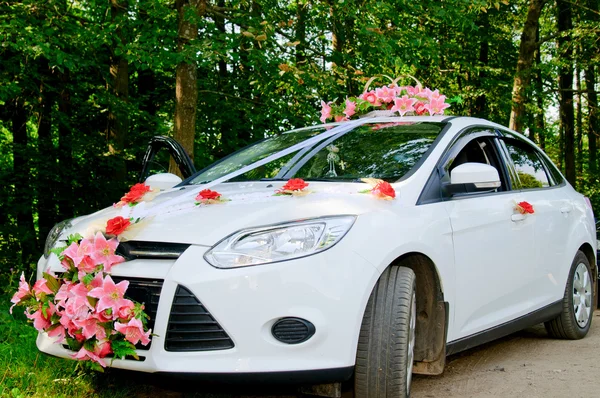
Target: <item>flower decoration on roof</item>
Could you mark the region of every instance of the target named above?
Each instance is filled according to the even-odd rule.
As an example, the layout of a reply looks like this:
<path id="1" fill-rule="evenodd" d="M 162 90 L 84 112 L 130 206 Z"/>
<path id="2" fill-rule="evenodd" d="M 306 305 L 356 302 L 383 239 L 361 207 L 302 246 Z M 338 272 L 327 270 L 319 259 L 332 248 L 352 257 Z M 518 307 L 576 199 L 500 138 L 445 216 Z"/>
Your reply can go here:
<path id="1" fill-rule="evenodd" d="M 361 180 L 371 186 L 372 188 L 360 191 L 360 193 L 369 193 L 379 199 L 386 200 L 392 200 L 396 197 L 396 193 L 393 187 L 387 182 L 379 179 L 371 178 L 362 178 Z"/>
<path id="2" fill-rule="evenodd" d="M 110 275 L 112 268 L 123 262 L 124 258 L 115 253 L 120 242 L 115 238 L 108 238 L 101 232 L 97 232 L 93 238 L 84 238 L 78 234 L 69 236 L 66 246 L 53 249 L 52 252 L 57 255 L 64 270 L 59 276 L 47 271 L 31 288 L 22 274 L 18 290 L 11 299 L 12 305 L 10 313 L 16 305 L 24 307 L 26 317 L 32 321 L 34 328 L 54 338 L 56 344 L 66 344 L 74 353 L 71 358 L 83 361 L 93 369 L 102 370 L 106 365 L 105 358 L 110 354 L 115 358 L 132 357 L 138 359 L 135 344 L 147 345 L 150 341 L 151 332 L 146 325 L 148 316 L 144 311 L 144 305 L 126 298 L 129 282 L 125 280 L 115 282 Z"/>
<path id="3" fill-rule="evenodd" d="M 274 196 L 304 196 L 312 192 L 306 189 L 310 183 L 306 183 L 303 179 L 299 178 L 294 178 L 289 180 L 288 180 L 286 184 L 281 188 L 275 191 Z"/>
<path id="4" fill-rule="evenodd" d="M 216 191 L 213 191 L 209 189 L 205 189 L 200 191 L 196 197 L 195 196 L 196 205 L 200 205 L 213 204 L 223 203 L 229 201 L 228 199 L 224 199 L 220 193 Z"/>
<path id="5" fill-rule="evenodd" d="M 149 186 L 143 183 L 137 183 L 131 187 L 129 191 L 123 196 L 119 202 L 113 206 L 117 208 L 120 208 L 126 205 L 131 206 L 131 207 L 143 201 L 150 201 L 158 194 L 159 190 L 157 189 L 153 189 Z"/>
<path id="6" fill-rule="evenodd" d="M 529 203 L 525 201 L 524 201 L 517 203 L 515 206 L 515 211 L 519 212 L 521 214 L 534 214 L 535 212 L 533 206 Z"/>
<path id="7" fill-rule="evenodd" d="M 362 94 L 357 97 L 349 97 L 342 103 L 329 102 L 321 101 L 321 122 L 336 121 L 334 122 L 346 121 L 372 111 L 389 111 L 400 116 L 427 115 L 443 115 L 450 104 L 446 97 L 438 91 L 422 86 L 420 82 L 410 76 L 415 81 L 416 85 L 401 86 L 397 84 L 400 78 L 393 79 L 388 76 L 375 76 L 368 81 Z M 370 89 L 371 83 L 378 77 L 384 77 L 390 80 L 390 84 Z"/>

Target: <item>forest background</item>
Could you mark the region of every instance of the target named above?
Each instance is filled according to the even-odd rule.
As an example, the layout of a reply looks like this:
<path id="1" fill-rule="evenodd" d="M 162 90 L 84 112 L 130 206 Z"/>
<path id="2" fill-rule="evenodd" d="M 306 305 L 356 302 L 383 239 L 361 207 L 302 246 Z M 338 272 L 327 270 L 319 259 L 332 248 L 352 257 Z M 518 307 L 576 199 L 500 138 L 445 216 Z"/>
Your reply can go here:
<path id="1" fill-rule="evenodd" d="M 449 113 L 486 118 L 525 133 L 548 153 L 574 187 L 591 198 L 596 212 L 600 212 L 598 141 L 600 130 L 597 102 L 600 18 L 598 0 L 547 1 L 537 0 L 443 0 L 439 1 L 371 0 L 45 0 L 0 1 L 0 271 L 0 286 L 9 286 L 23 269 L 30 276 L 50 228 L 57 222 L 110 205 L 136 180 L 149 137 L 167 134 L 181 141 L 199 169 L 243 146 L 277 132 L 318 122 L 321 99 L 332 100 L 360 94 L 367 79 L 375 74 L 410 75 L 450 97 L 461 96 Z"/>

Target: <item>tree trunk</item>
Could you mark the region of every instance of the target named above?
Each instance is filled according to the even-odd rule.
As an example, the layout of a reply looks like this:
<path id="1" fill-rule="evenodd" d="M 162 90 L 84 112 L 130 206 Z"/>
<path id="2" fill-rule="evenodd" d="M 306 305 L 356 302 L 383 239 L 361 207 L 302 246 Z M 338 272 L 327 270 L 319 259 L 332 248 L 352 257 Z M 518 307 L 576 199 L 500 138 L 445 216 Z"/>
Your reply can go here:
<path id="1" fill-rule="evenodd" d="M 516 131 L 523 131 L 525 119 L 525 105 L 527 101 L 527 91 L 529 87 L 531 78 L 531 67 L 534 59 L 535 51 L 538 45 L 536 38 L 536 34 L 539 23 L 539 18 L 546 0 L 530 0 L 527 16 L 521 37 L 517 67 L 513 83 L 512 98 L 512 106 L 509 127 Z"/>
<path id="2" fill-rule="evenodd" d="M 38 120 L 38 142 L 37 167 L 38 174 L 36 179 L 37 187 L 37 197 L 38 227 L 40 239 L 45 238 L 54 224 L 60 220 L 56 220 L 56 206 L 55 191 L 48 188 L 56 186 L 56 153 L 52 141 L 52 110 L 55 100 L 55 95 L 47 85 L 43 79 L 40 83 L 40 94 Z M 42 63 L 40 70 L 41 75 L 50 74 L 47 61 Z"/>
<path id="3" fill-rule="evenodd" d="M 72 182 L 75 172 L 73 158 L 73 148 L 72 135 L 70 123 L 71 112 L 70 79 L 69 73 L 67 72 L 60 74 L 60 78 L 62 89 L 59 95 L 58 106 L 59 113 L 58 118 L 58 127 L 59 141 L 58 145 L 59 161 L 59 178 L 62 183 L 57 185 L 58 211 L 60 221 L 73 217 L 74 213 L 73 188 Z"/>
<path id="4" fill-rule="evenodd" d="M 557 21 L 559 34 L 563 32 L 564 36 L 559 37 L 559 52 L 563 65 L 560 70 L 559 79 L 559 96 L 560 118 L 564 133 L 564 148 L 565 172 L 567 180 L 574 186 L 576 186 L 575 151 L 574 117 L 573 94 L 573 57 L 571 44 L 570 33 L 573 27 L 572 22 L 572 11 L 570 2 L 562 0 L 557 0 L 558 12 Z"/>
<path id="5" fill-rule="evenodd" d="M 543 83 L 541 73 L 541 48 L 538 46 L 535 57 L 536 61 L 536 73 L 534 79 L 535 89 L 536 93 L 537 109 L 535 117 L 535 129 L 537 134 L 539 146 L 543 150 L 545 150 L 545 110 L 544 106 Z M 539 41 L 539 25 L 536 34 L 536 41 Z"/>
<path id="6" fill-rule="evenodd" d="M 176 66 L 176 105 L 174 121 L 174 138 L 179 141 L 192 160 L 194 159 L 194 148 L 196 117 L 196 111 L 198 95 L 197 80 L 197 65 L 195 59 L 196 55 L 185 48 L 189 43 L 197 39 L 198 33 L 197 23 L 186 17 L 188 10 L 192 10 L 199 16 L 203 16 L 206 11 L 206 0 L 176 0 L 176 7 L 178 15 L 178 52 L 185 58 Z M 170 173 L 180 174 L 175 162 L 171 158 L 169 169 Z"/>
<path id="7" fill-rule="evenodd" d="M 479 68 L 478 79 L 476 83 L 476 88 L 484 93 L 478 95 L 475 101 L 475 108 L 473 114 L 474 117 L 486 118 L 486 103 L 487 101 L 485 93 L 483 90 L 482 83 L 486 78 L 485 68 L 487 67 L 489 59 L 489 43 L 488 36 L 490 27 L 488 13 L 482 13 L 481 16 L 480 27 L 480 31 L 482 31 L 482 37 L 480 45 L 479 58 Z"/>
<path id="8" fill-rule="evenodd" d="M 129 127 L 129 119 L 126 104 L 128 100 L 129 80 L 128 67 L 128 63 L 125 57 L 116 54 L 116 51 L 119 46 L 118 41 L 123 47 L 126 43 L 125 36 L 121 28 L 117 28 L 117 36 L 116 43 L 112 51 L 110 70 L 112 91 L 113 97 L 110 102 L 108 119 L 109 118 L 108 136 L 109 140 L 109 152 L 116 156 L 116 177 L 119 182 L 125 182 L 127 175 L 126 166 L 124 161 L 123 152 Z M 123 17 L 127 11 L 126 2 L 118 0 L 110 0 L 112 21 L 120 24 Z"/>
<path id="9" fill-rule="evenodd" d="M 576 156 L 576 167 L 577 173 L 580 177 L 583 172 L 583 134 L 582 105 L 581 82 L 581 73 L 579 65 L 577 65 L 575 74 L 576 80 L 577 99 L 576 112 L 576 124 L 575 129 L 577 149 Z"/>
<path id="10" fill-rule="evenodd" d="M 595 90 L 595 85 L 596 81 L 593 64 L 586 69 L 585 78 L 586 76 L 586 84 L 588 96 L 588 128 L 587 132 L 589 155 L 589 172 L 591 179 L 595 179 L 598 168 L 597 153 L 597 143 L 600 132 L 599 114 L 597 93 Z"/>
<path id="11" fill-rule="evenodd" d="M 306 62 L 306 57 L 305 53 L 306 49 L 306 22 L 308 11 L 308 3 L 304 2 L 297 2 L 297 12 L 296 16 L 297 18 L 295 34 L 295 39 L 298 43 L 295 48 L 295 56 L 296 66 L 298 67 L 302 65 Z"/>
<path id="12" fill-rule="evenodd" d="M 20 244 L 22 260 L 23 264 L 27 266 L 32 262 L 37 246 L 37 240 L 33 217 L 33 203 L 34 195 L 31 186 L 31 180 L 30 176 L 31 170 L 30 159 L 31 157 L 28 150 L 28 136 L 26 126 L 28 116 L 23 99 L 18 99 L 14 101 L 14 106 L 11 117 L 13 140 L 13 167 L 14 197 L 13 208 L 15 216 L 17 229 L 16 237 Z"/>

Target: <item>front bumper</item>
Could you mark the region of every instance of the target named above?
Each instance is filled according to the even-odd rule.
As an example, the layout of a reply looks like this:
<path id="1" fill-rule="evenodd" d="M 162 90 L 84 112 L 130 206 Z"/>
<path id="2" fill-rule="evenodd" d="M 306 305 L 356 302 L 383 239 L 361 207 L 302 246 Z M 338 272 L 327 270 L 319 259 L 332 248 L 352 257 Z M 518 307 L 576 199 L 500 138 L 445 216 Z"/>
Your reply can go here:
<path id="1" fill-rule="evenodd" d="M 155 320 L 151 347 L 146 350 L 138 349 L 138 355 L 144 360 L 113 360 L 111 367 L 140 371 L 197 374 L 249 374 L 279 372 L 297 372 L 319 370 L 340 370 L 335 377 L 348 373 L 348 369 L 354 365 L 359 331 L 366 303 L 379 274 L 375 267 L 353 251 L 349 241 L 344 240 L 330 250 L 309 257 L 278 263 L 234 269 L 215 269 L 202 258 L 208 247 L 191 245 L 177 260 L 133 260 L 113 267 L 113 275 L 128 278 L 150 278 L 163 281 Z M 173 352 L 165 350 L 165 339 L 173 302 L 178 286 L 184 287 L 196 296 L 234 343 L 234 348 L 204 351 Z M 279 342 L 271 334 L 271 326 L 282 317 L 299 317 L 314 323 L 316 331 L 310 339 L 302 343 L 292 345 Z M 73 353 L 42 333 L 37 338 L 37 347 L 47 354 L 67 358 Z M 38 275 L 49 266 L 54 271 L 62 271 L 53 255 L 48 263 L 42 256 L 38 264 Z"/>

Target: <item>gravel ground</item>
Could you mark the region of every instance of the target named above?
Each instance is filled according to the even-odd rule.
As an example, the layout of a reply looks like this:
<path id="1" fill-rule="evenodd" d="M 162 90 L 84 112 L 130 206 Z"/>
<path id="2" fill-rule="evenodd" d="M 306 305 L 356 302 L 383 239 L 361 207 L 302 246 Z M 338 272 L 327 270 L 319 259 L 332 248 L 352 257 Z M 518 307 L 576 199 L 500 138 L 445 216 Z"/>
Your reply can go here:
<path id="1" fill-rule="evenodd" d="M 427 397 L 460 398 L 467 397 L 515 397 L 519 396 L 532 397 L 589 397 L 598 396 L 600 368 L 600 310 L 595 312 L 592 327 L 586 338 L 576 341 L 555 340 L 548 337 L 542 325 L 509 336 L 491 343 L 449 357 L 444 374 L 440 376 L 415 376 L 413 380 L 412 397 L 416 398 Z M 170 397 L 223 398 L 292 398 L 301 397 L 295 388 L 285 387 L 281 388 L 269 386 L 206 386 L 187 381 L 183 382 L 161 381 L 153 380 L 154 387 L 150 394 L 139 394 L 138 397 L 162 396 Z M 346 392 L 343 398 L 352 398 L 352 392 Z"/>

